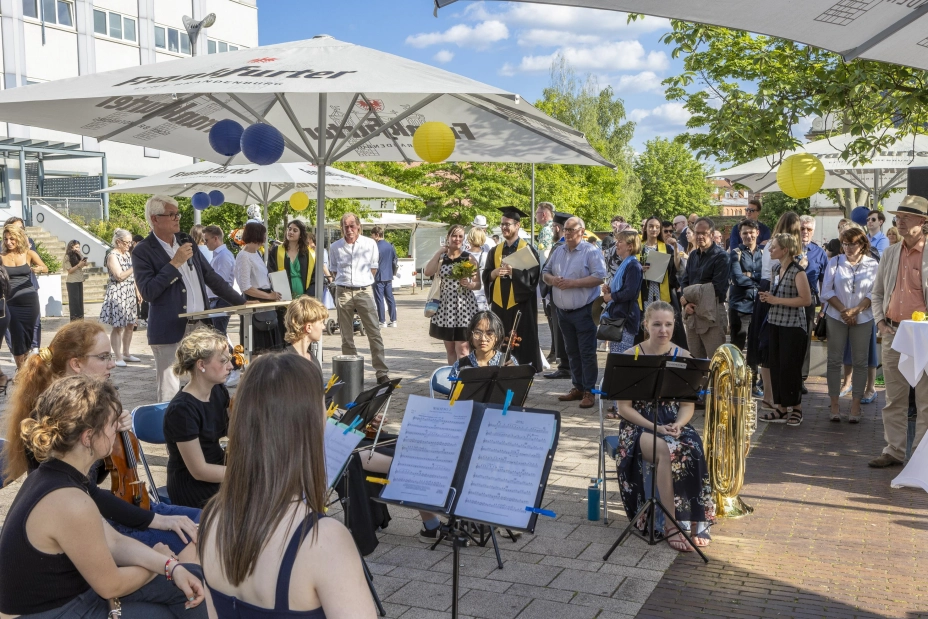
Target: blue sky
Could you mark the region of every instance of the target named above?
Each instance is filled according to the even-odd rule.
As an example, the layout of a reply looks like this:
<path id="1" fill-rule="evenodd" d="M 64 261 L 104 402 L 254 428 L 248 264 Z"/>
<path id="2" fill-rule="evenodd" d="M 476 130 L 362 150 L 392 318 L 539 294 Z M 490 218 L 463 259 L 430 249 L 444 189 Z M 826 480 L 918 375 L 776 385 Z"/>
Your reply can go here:
<path id="1" fill-rule="evenodd" d="M 685 130 L 687 114 L 680 104 L 666 101 L 660 81 L 681 71 L 683 62 L 670 58 L 671 49 L 658 40 L 670 27 L 666 20 L 651 17 L 628 25 L 624 13 L 515 2 L 462 0 L 439 11 L 437 19 L 432 16 L 432 0 L 259 0 L 259 40 L 262 45 L 308 38 L 325 33 L 342 40 L 363 45 L 436 66 L 519 94 L 531 101 L 537 100 L 548 83 L 552 56 L 562 52 L 579 75 L 594 74 L 601 86 L 610 85 L 625 103 L 628 116 L 638 124 L 632 146 L 640 152 L 646 141 L 658 135 L 670 138 Z"/>

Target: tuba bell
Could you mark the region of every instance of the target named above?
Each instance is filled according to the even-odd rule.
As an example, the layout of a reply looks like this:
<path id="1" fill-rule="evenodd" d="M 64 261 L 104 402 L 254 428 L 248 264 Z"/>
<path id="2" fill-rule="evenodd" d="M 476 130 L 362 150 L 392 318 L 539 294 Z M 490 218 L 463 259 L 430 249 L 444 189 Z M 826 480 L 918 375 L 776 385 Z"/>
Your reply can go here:
<path id="1" fill-rule="evenodd" d="M 754 509 L 737 497 L 743 485 L 746 459 L 751 447 L 751 437 L 756 429 L 756 406 L 752 396 L 752 374 L 738 348 L 730 344 L 723 344 L 711 359 L 704 431 L 704 444 L 717 517 L 736 518 L 752 513 Z"/>

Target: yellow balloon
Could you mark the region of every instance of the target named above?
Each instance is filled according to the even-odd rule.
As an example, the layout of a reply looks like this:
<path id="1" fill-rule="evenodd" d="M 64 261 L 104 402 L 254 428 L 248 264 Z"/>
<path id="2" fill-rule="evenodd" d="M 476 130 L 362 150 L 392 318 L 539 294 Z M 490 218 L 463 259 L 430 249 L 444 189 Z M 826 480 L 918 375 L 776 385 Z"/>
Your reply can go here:
<path id="1" fill-rule="evenodd" d="M 309 203 L 309 198 L 307 194 L 303 192 L 297 192 L 292 194 L 289 200 L 289 202 L 292 208 L 297 211 L 303 211 L 308 207 Z"/>
<path id="2" fill-rule="evenodd" d="M 799 153 L 786 158 L 779 167 L 776 178 L 781 191 L 791 197 L 798 199 L 810 197 L 820 190 L 825 180 L 825 170 L 821 161 L 813 155 L 806 153 Z"/>
<path id="3" fill-rule="evenodd" d="M 437 163 L 446 160 L 454 151 L 456 142 L 453 130 L 446 124 L 434 121 L 425 123 L 417 128 L 413 136 L 413 147 L 417 155 L 424 161 L 431 163 Z"/>

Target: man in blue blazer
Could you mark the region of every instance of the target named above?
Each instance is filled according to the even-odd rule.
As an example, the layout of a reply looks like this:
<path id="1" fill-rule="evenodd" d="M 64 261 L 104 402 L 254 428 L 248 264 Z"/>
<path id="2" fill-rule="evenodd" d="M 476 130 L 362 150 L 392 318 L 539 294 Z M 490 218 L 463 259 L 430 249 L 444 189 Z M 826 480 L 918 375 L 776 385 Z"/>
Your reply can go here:
<path id="1" fill-rule="evenodd" d="M 170 197 L 154 195 L 145 204 L 145 217 L 152 231 L 144 240 L 138 243 L 132 253 L 135 281 L 142 296 L 150 305 L 147 334 L 154 356 L 157 375 L 157 402 L 170 401 L 179 390 L 179 378 L 173 374 L 172 368 L 178 345 L 185 335 L 201 324 L 211 323 L 180 318 L 179 314 L 208 309 L 207 284 L 213 293 L 233 306 L 245 304 L 245 298 L 238 293 L 213 270 L 201 252 L 197 250 L 186 235 L 179 235 L 180 226 L 177 202 Z"/>
<path id="2" fill-rule="evenodd" d="M 396 306 L 393 294 L 392 283 L 398 267 L 398 259 L 395 247 L 384 239 L 384 229 L 380 226 L 375 226 L 371 231 L 371 236 L 377 243 L 379 254 L 379 263 L 373 287 L 374 298 L 379 317 L 380 327 L 397 327 Z M 388 312 L 390 323 L 386 322 Z M 385 313 L 385 303 L 387 311 Z"/>

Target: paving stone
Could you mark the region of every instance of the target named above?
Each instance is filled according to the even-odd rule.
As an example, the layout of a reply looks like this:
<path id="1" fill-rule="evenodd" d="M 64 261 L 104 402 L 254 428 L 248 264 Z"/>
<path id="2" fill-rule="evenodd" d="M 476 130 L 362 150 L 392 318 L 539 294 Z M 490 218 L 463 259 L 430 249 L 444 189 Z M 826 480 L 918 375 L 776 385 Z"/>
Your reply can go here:
<path id="1" fill-rule="evenodd" d="M 450 575 L 432 570 L 421 570 L 408 567 L 397 567 L 389 574 L 394 577 L 411 581 L 416 581 L 436 583 L 446 583 L 450 582 Z"/>
<path id="2" fill-rule="evenodd" d="M 498 569 L 498 565 L 495 558 L 492 554 L 481 556 L 461 556 L 459 570 L 461 575 L 465 575 L 480 578 L 486 577 L 490 573 Z M 453 555 L 449 555 L 430 568 L 434 571 L 450 574 L 453 572 Z"/>
<path id="3" fill-rule="evenodd" d="M 459 602 L 459 612 L 483 619 L 511 619 L 517 616 L 528 605 L 531 599 L 506 593 L 500 594 L 484 591 L 470 591 L 462 596 Z"/>
<path id="4" fill-rule="evenodd" d="M 516 562 L 514 561 L 508 561 L 504 563 L 504 569 L 491 572 L 485 577 L 491 580 L 496 580 L 515 583 L 520 583 L 541 586 L 547 586 L 562 570 L 563 568 Z"/>
<path id="5" fill-rule="evenodd" d="M 586 572 L 597 572 L 604 563 L 578 559 L 571 559 L 555 556 L 546 556 L 541 562 L 542 565 L 558 566 L 574 570 L 578 570 Z"/>
<path id="6" fill-rule="evenodd" d="M 623 614 L 635 615 L 641 607 L 640 603 L 632 601 L 600 596 L 586 593 L 579 593 L 571 599 L 570 603 L 595 608 L 599 608 L 608 611 Z"/>
<path id="7" fill-rule="evenodd" d="M 426 548 L 401 547 L 397 547 L 382 555 L 378 560 L 381 564 L 415 568 L 421 569 L 430 567 L 442 560 L 450 553 L 443 552 L 439 549 L 431 551 Z"/>
<path id="8" fill-rule="evenodd" d="M 568 558 L 576 558 L 589 546 L 589 542 L 580 540 L 548 538 L 539 537 L 533 540 L 523 548 L 525 551 L 537 554 L 558 556 Z"/>
<path id="9" fill-rule="evenodd" d="M 513 583 L 507 591 L 509 593 L 535 599 L 542 599 L 566 603 L 570 601 L 575 596 L 574 592 L 569 591 L 518 583 Z"/>
<path id="10" fill-rule="evenodd" d="M 472 577 L 461 575 L 459 578 L 459 585 L 464 588 L 482 591 L 488 591 L 496 593 L 500 593 L 507 592 L 513 586 L 510 582 L 489 580 L 490 579 Z"/>
<path id="11" fill-rule="evenodd" d="M 595 609 L 586 607 L 567 604 L 545 600 L 536 599 L 520 614 L 520 618 L 523 617 L 527 619 L 592 619 L 597 616 L 599 611 Z"/>
<path id="12" fill-rule="evenodd" d="M 577 570 L 564 570 L 555 580 L 550 583 L 548 587 L 563 589 L 571 591 L 590 593 L 595 595 L 610 596 L 618 587 L 623 578 L 608 574 L 581 572 Z"/>
<path id="13" fill-rule="evenodd" d="M 387 575 L 383 575 L 379 576 L 375 576 L 373 580 L 374 587 L 378 595 L 382 601 L 396 591 L 406 585 L 409 581 L 405 579 L 397 578 Z"/>
<path id="14" fill-rule="evenodd" d="M 657 585 L 657 581 L 651 580 L 646 580 L 630 577 L 626 577 L 613 596 L 622 599 L 640 602 L 645 602 Z"/>
<path id="15" fill-rule="evenodd" d="M 385 599 L 386 601 L 403 604 L 413 607 L 431 610 L 444 611 L 450 608 L 452 601 L 452 585 L 447 585 L 419 582 L 410 582 Z M 462 595 L 466 592 L 462 590 Z"/>

